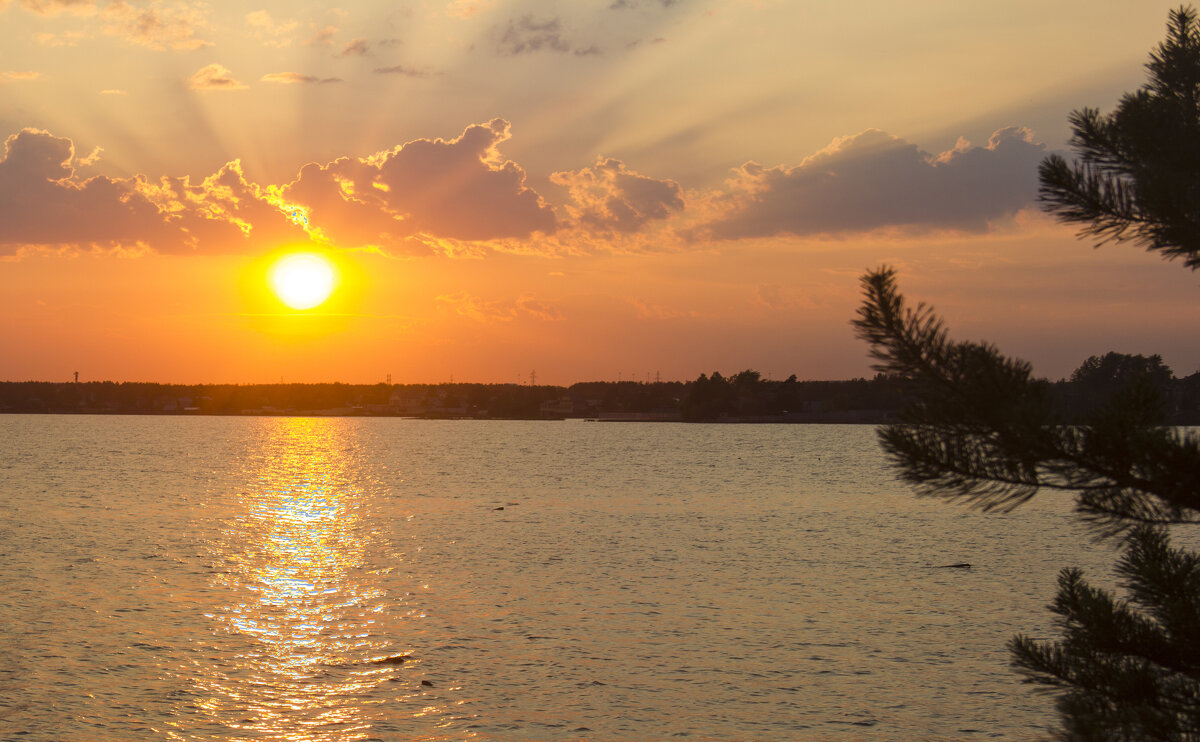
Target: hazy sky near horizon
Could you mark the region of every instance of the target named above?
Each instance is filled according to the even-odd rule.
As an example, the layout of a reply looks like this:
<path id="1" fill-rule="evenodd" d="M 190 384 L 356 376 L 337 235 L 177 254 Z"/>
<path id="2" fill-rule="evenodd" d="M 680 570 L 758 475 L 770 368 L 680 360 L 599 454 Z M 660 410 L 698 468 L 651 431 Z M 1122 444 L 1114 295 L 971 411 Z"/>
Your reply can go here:
<path id="1" fill-rule="evenodd" d="M 1036 165 L 1049 152 L 1066 150 L 1068 112 L 1086 105 L 1106 110 L 1144 81 L 1147 54 L 1163 37 L 1170 3 L 1102 0 L 989 4 L 944 0 L 834 4 L 777 0 L 469 0 L 235 4 L 137 0 L 0 0 L 0 348 L 0 378 L 208 382 L 328 381 L 365 382 L 526 381 L 532 369 L 541 383 L 758 370 L 773 378 L 831 379 L 870 375 L 866 349 L 850 329 L 864 268 L 895 265 L 907 295 L 936 305 L 961 339 L 988 339 L 1053 379 L 1066 375 L 1089 355 L 1107 352 L 1160 353 L 1179 376 L 1200 370 L 1197 276 L 1127 244 L 1094 248 L 1036 210 Z M 344 281 L 329 303 L 304 313 L 289 311 L 267 292 L 264 275 L 273 256 L 308 247 L 333 254 Z"/>

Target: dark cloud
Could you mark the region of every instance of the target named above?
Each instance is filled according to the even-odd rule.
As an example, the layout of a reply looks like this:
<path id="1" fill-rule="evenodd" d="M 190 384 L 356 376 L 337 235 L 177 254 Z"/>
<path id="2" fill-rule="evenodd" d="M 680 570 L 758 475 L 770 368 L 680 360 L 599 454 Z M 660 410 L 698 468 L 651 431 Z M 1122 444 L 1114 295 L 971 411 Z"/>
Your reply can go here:
<path id="1" fill-rule="evenodd" d="M 561 20 L 557 17 L 542 21 L 535 19 L 531 13 L 511 20 L 499 35 L 498 47 L 501 53 L 512 56 L 546 50 L 560 52 L 571 52 L 571 46 L 562 36 Z"/>
<path id="2" fill-rule="evenodd" d="M 636 8 L 649 4 L 658 5 L 664 8 L 669 8 L 681 3 L 683 0 L 655 0 L 651 3 L 641 2 L 641 0 L 615 0 L 610 4 L 609 8 L 613 10 L 623 10 Z"/>
<path id="3" fill-rule="evenodd" d="M 402 65 L 394 65 L 396 66 L 376 68 L 372 71 L 376 74 L 389 74 L 420 78 L 429 76 L 429 73 L 418 69 L 412 68 Z"/>
<path id="4" fill-rule="evenodd" d="M 593 231 L 629 233 L 637 230 L 649 221 L 666 219 L 673 213 L 682 211 L 684 207 L 681 187 L 673 181 L 655 179 L 630 171 L 620 160 L 600 158 L 593 167 L 580 170 L 554 173 L 551 177 L 552 181 L 569 189 L 573 203 L 569 209 L 573 217 L 583 226 Z"/>
<path id="5" fill-rule="evenodd" d="M 43 244 L 98 243 L 110 245 L 123 242 L 134 246 L 145 235 L 143 225 L 161 222 L 156 208 L 121 182 L 99 177 L 82 182 L 73 182 L 73 145 L 69 139 L 53 137 L 45 131 L 25 129 L 5 140 L 4 157 L 0 162 L 0 242 L 9 254 L 23 244 Z"/>
<path id="6" fill-rule="evenodd" d="M 366 39 L 360 38 L 355 38 L 345 46 L 341 52 L 337 55 L 338 57 L 357 56 L 365 56 L 369 51 L 370 46 Z"/>
<path id="7" fill-rule="evenodd" d="M 888 227 L 982 231 L 992 222 L 1008 217 L 1032 203 L 1037 191 L 1037 165 L 1045 154 L 1044 145 L 1032 142 L 1030 131 L 1013 127 L 997 131 L 985 147 L 972 146 L 963 140 L 953 150 L 934 156 L 909 143 L 875 129 L 841 139 L 794 167 L 765 167 L 751 162 L 738 169 L 726 192 L 715 201 L 720 213 L 700 234 L 720 238 L 760 237 L 784 233 L 801 235 L 866 231 Z"/>

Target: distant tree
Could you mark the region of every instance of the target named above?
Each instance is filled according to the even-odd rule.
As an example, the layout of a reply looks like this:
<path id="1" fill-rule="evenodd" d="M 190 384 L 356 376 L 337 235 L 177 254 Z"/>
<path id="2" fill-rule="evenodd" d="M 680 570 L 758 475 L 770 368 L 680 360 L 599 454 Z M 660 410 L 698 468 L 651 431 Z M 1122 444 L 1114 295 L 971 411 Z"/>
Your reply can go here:
<path id="1" fill-rule="evenodd" d="M 1128 387 L 1140 386 L 1148 404 L 1153 401 L 1160 406 L 1164 406 L 1173 376 L 1171 369 L 1163 362 L 1160 355 L 1145 356 L 1109 352 L 1102 356 L 1090 356 L 1070 376 L 1071 400 L 1068 409 L 1073 419 L 1081 414 L 1092 413 L 1108 399 Z"/>
<path id="2" fill-rule="evenodd" d="M 752 388 L 761 381 L 761 374 L 757 371 L 751 369 L 747 369 L 735 375 L 732 379 L 732 383 L 739 388 Z"/>
<path id="3" fill-rule="evenodd" d="M 1165 386 L 1173 377 L 1171 369 L 1165 365 L 1160 355 L 1156 354 L 1148 357 L 1140 355 L 1129 355 L 1110 351 L 1103 356 L 1091 356 L 1080 365 L 1072 374 L 1071 379 L 1073 383 L 1097 387 L 1120 386 L 1136 378 L 1143 377 L 1155 384 Z"/>
<path id="4" fill-rule="evenodd" d="M 1113 382 L 1106 399 L 1076 425 L 1061 424 L 1043 382 L 1033 378 L 1029 364 L 1003 356 L 990 344 L 951 341 L 941 319 L 926 305 L 909 306 L 898 291 L 894 272 L 884 267 L 863 277 L 865 300 L 854 323 L 860 336 L 870 343 L 878 371 L 905 379 L 916 401 L 905 411 L 902 423 L 880 429 L 881 445 L 917 491 L 993 510 L 1011 510 L 1044 489 L 1074 493 L 1077 512 L 1103 535 L 1122 539 L 1124 553 L 1116 568 L 1126 597 L 1089 585 L 1078 568 L 1063 569 L 1053 606 L 1063 637 L 1048 643 L 1017 635 L 1010 643 L 1014 666 L 1031 682 L 1057 688 L 1062 740 L 1200 740 L 1200 555 L 1170 545 L 1169 525 L 1200 522 L 1200 439 L 1162 425 L 1162 402 L 1147 374 L 1116 372 L 1099 359 L 1076 372 L 1081 381 L 1104 377 Z M 1151 54 L 1149 84 L 1124 98 L 1113 115 L 1084 110 L 1071 115 L 1077 163 L 1052 155 L 1041 166 L 1042 197 L 1047 209 L 1066 221 L 1085 224 L 1083 232 L 1104 239 L 1132 240 L 1196 269 L 1200 263 L 1200 31 L 1193 9 L 1171 11 L 1167 39 Z M 1162 360 L 1151 356 L 1147 365 L 1152 375 Z"/>
<path id="5" fill-rule="evenodd" d="M 1150 377 L 1152 382 L 1162 384 L 1171 381 L 1172 374 L 1169 366 L 1163 363 L 1163 355 L 1132 355 L 1108 352 L 1103 355 L 1093 355 L 1082 363 L 1070 376 L 1070 381 L 1079 384 L 1120 384 L 1139 376 Z"/>

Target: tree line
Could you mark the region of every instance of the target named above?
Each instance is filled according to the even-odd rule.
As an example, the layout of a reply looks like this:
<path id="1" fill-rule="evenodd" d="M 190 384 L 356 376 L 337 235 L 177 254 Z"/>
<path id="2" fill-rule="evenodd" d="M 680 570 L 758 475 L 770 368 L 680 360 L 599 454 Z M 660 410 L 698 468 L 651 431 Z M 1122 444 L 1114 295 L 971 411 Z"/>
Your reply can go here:
<path id="1" fill-rule="evenodd" d="M 130 382 L 0 382 L 0 413 L 113 414 L 288 415 L 321 414 L 439 418 L 538 419 L 574 417 L 593 418 L 678 420 L 688 422 L 883 422 L 894 419 L 914 397 L 910 382 L 900 376 L 881 373 L 872 378 L 831 381 L 798 380 L 795 374 L 782 381 L 765 379 L 758 371 L 746 370 L 727 376 L 715 371 L 686 382 L 582 382 L 570 386 L 460 383 L 401 385 L 302 384 L 182 385 Z M 1200 424 L 1200 373 L 1177 379 L 1159 356 L 1130 355 L 1112 352 L 1087 359 L 1067 380 L 1039 382 L 1064 421 L 1083 420 L 1116 389 L 1137 377 L 1154 388 L 1161 396 L 1166 421 L 1181 425 Z"/>

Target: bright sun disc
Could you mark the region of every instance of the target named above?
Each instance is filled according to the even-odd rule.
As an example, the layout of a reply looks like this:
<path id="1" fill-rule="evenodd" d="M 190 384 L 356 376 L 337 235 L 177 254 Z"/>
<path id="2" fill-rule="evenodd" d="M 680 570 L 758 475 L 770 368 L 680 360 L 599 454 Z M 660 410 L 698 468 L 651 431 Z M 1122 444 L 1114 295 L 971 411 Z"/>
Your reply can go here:
<path id="1" fill-rule="evenodd" d="M 322 256 L 312 253 L 295 253 L 286 256 L 277 261 L 271 269 L 269 278 L 272 289 L 281 300 L 290 307 L 297 310 L 304 310 L 318 306 L 330 296 L 336 284 L 336 273 L 332 264 Z"/>

